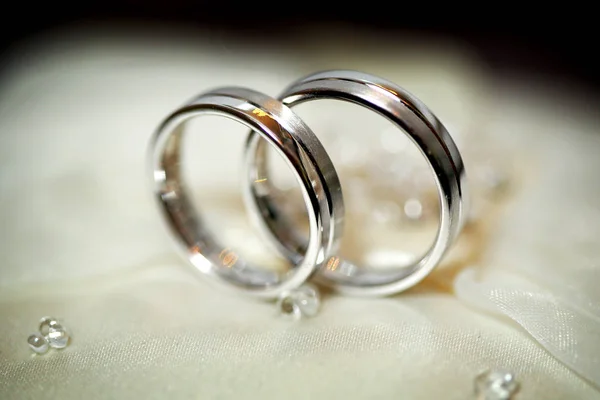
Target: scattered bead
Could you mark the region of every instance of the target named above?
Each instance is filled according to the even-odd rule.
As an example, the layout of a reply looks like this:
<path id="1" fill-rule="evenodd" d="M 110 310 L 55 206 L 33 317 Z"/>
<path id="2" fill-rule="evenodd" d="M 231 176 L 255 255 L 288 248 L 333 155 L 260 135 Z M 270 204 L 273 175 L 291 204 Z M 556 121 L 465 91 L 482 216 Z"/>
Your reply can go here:
<path id="1" fill-rule="evenodd" d="M 38 330 L 43 336 L 47 336 L 49 333 L 50 327 L 54 325 L 58 324 L 58 320 L 54 317 L 46 316 L 47 317 L 43 317 L 40 321 Z"/>
<path id="2" fill-rule="evenodd" d="M 475 393 L 477 397 L 477 400 L 511 400 L 518 391 L 519 389 L 519 384 L 516 380 L 515 375 L 511 372 L 504 370 L 497 370 L 495 371 L 485 371 L 477 376 L 475 382 Z"/>
<path id="3" fill-rule="evenodd" d="M 313 317 L 318 313 L 320 306 L 320 299 L 317 290 L 311 286 L 305 285 L 293 291 L 287 292 L 280 297 L 277 303 L 277 307 L 280 313 L 286 317 L 290 317 L 295 320 L 298 320 L 304 317 Z"/>
<path id="4" fill-rule="evenodd" d="M 45 337 L 48 342 L 50 347 L 54 348 L 59 349 L 65 348 L 68 344 L 69 340 L 69 336 L 65 329 L 59 324 L 55 324 L 50 326 L 48 335 Z"/>
<path id="5" fill-rule="evenodd" d="M 40 320 L 38 328 L 39 332 L 31 335 L 28 339 L 28 343 L 33 351 L 39 354 L 46 353 L 50 348 L 61 349 L 65 348 L 68 344 L 70 339 L 67 330 L 59 322 L 55 317 L 45 317 Z"/>
<path id="6" fill-rule="evenodd" d="M 49 348 L 48 342 L 44 336 L 39 333 L 34 333 L 28 337 L 28 343 L 30 347 L 35 353 L 39 354 L 43 354 L 47 352 Z"/>

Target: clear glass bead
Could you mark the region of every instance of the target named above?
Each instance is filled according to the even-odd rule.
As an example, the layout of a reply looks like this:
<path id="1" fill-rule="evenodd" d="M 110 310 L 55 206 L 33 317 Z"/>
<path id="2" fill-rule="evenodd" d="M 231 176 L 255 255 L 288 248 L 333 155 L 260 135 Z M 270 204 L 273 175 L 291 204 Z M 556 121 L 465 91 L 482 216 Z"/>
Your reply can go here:
<path id="1" fill-rule="evenodd" d="M 49 348 L 48 342 L 45 337 L 39 333 L 36 333 L 29 336 L 27 341 L 30 347 L 35 353 L 39 354 L 43 354 L 47 352 Z"/>
<path id="2" fill-rule="evenodd" d="M 280 314 L 284 316 L 289 317 L 293 319 L 301 319 L 301 312 L 298 306 L 292 296 L 288 294 L 285 295 L 282 295 L 279 299 L 277 303 L 277 307 Z"/>
<path id="3" fill-rule="evenodd" d="M 54 317 L 46 316 L 41 319 L 39 324 L 39 328 L 38 329 L 41 335 L 46 336 L 50 333 L 49 332 L 50 327 L 59 324 L 58 320 Z"/>
<path id="4" fill-rule="evenodd" d="M 477 400 L 511 400 L 518 391 L 519 389 L 519 384 L 516 380 L 515 375 L 511 372 L 504 370 L 498 370 L 494 371 L 486 371 L 477 376 L 475 383 L 475 391 Z"/>
<path id="5" fill-rule="evenodd" d="M 280 314 L 293 319 L 298 320 L 304 317 L 313 317 L 318 313 L 320 306 L 320 300 L 318 292 L 313 286 L 305 285 L 293 291 L 288 292 L 279 297 L 277 304 L 277 308 Z"/>
<path id="6" fill-rule="evenodd" d="M 319 295 L 317 291 L 314 287 L 305 285 L 299 288 L 296 292 L 296 296 L 295 296 L 303 315 L 309 317 L 313 317 L 318 313 L 320 306 L 320 300 Z"/>
<path id="7" fill-rule="evenodd" d="M 45 337 L 48 342 L 51 348 L 61 349 L 67 346 L 69 341 L 69 336 L 66 330 L 60 324 L 56 323 L 49 327 L 48 335 Z"/>

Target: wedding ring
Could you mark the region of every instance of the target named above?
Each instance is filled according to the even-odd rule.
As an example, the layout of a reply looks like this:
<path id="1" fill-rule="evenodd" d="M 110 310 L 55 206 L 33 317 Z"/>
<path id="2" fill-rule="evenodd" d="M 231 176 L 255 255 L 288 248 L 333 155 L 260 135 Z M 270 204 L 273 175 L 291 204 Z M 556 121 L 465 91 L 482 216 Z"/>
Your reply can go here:
<path id="1" fill-rule="evenodd" d="M 299 117 L 279 101 L 258 92 L 243 88 L 222 88 L 202 94 L 175 111 L 162 122 L 151 140 L 150 159 L 154 194 L 162 214 L 182 253 L 197 270 L 224 286 L 264 298 L 274 298 L 285 292 L 298 288 L 314 273 L 316 268 L 336 249 L 329 237 L 341 228 L 344 210 L 339 181 L 331 162 L 322 148 L 310 141 L 315 136 Z M 192 204 L 181 178 L 180 163 L 180 151 L 185 122 L 192 118 L 208 115 L 216 115 L 232 119 L 247 127 L 273 146 L 286 162 L 300 185 L 309 216 L 309 234 L 300 257 L 293 258 L 288 273 L 278 273 L 253 266 L 218 242 L 203 221 L 198 211 Z"/>
<path id="2" fill-rule="evenodd" d="M 283 103 L 290 107 L 312 100 L 329 99 L 351 102 L 367 108 L 386 118 L 407 135 L 423 154 L 434 173 L 440 201 L 440 219 L 439 228 L 434 242 L 424 256 L 386 270 L 366 267 L 361 268 L 335 255 L 322 263 L 317 279 L 342 293 L 353 295 L 380 296 L 398 293 L 415 285 L 431 272 L 443 257 L 461 231 L 465 220 L 467 204 L 465 173 L 462 159 L 455 144 L 444 126 L 421 101 L 394 83 L 368 74 L 352 71 L 328 71 L 311 75 L 292 84 L 279 96 Z M 250 133 L 245 154 L 248 171 L 245 201 L 252 213 L 261 217 L 254 219 L 265 236 L 287 258 L 293 260 L 301 259 L 307 246 L 306 238 L 298 233 L 298 229 L 277 207 L 273 194 L 275 189 L 270 182 L 264 142 L 256 133 Z M 341 229 L 335 229 L 322 246 L 337 249 L 342 235 Z M 311 141 L 319 153 L 313 153 L 317 159 L 326 153 L 316 138 Z"/>

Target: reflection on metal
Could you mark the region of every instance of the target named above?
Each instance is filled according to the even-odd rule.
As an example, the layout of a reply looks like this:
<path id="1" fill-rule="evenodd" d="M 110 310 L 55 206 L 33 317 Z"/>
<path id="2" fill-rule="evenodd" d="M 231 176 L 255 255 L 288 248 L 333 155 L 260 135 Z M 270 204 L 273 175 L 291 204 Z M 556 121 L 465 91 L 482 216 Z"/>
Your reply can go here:
<path id="1" fill-rule="evenodd" d="M 373 88 L 377 90 L 391 94 L 394 96 L 398 97 L 399 95 L 397 91 L 395 91 L 389 87 L 385 86 L 375 83 L 369 83 L 368 85 Z"/>
<path id="2" fill-rule="evenodd" d="M 335 271 L 338 268 L 340 263 L 340 259 L 337 257 L 331 257 L 328 261 L 326 267 L 327 269 L 331 271 Z"/>
<path id="3" fill-rule="evenodd" d="M 227 249 L 223 249 L 219 255 L 219 258 L 223 266 L 230 268 L 234 266 L 236 263 L 239 257 L 238 256 L 235 252 L 231 250 L 226 248 Z"/>
<path id="4" fill-rule="evenodd" d="M 269 115 L 264 111 L 260 109 L 256 108 L 251 112 L 254 114 L 258 116 L 259 117 L 263 117 Z"/>

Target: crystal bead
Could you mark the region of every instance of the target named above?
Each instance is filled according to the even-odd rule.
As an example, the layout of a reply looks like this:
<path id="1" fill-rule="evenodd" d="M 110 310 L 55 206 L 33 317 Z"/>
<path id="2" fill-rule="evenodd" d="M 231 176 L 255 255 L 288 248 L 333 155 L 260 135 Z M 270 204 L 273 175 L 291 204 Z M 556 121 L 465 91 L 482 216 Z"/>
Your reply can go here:
<path id="1" fill-rule="evenodd" d="M 41 319 L 39 324 L 39 328 L 38 329 L 41 335 L 46 336 L 49 334 L 49 330 L 51 326 L 59 324 L 57 319 L 53 317 L 47 316 Z"/>
<path id="2" fill-rule="evenodd" d="M 279 297 L 277 304 L 277 308 L 282 315 L 298 320 L 304 317 L 313 317 L 318 313 L 320 306 L 320 299 L 317 290 L 311 286 L 305 285 L 293 291 L 288 292 Z"/>
<path id="3" fill-rule="evenodd" d="M 277 303 L 277 307 L 281 315 L 292 318 L 297 320 L 301 318 L 301 312 L 299 307 L 292 296 L 288 294 L 289 295 L 282 295 L 279 299 Z"/>
<path id="4" fill-rule="evenodd" d="M 498 370 L 496 371 L 486 371 L 477 376 L 475 383 L 475 392 L 478 400 L 511 400 L 515 394 L 519 391 L 519 383 L 515 380 L 515 375 L 511 372 L 503 370 Z"/>
<path id="5" fill-rule="evenodd" d="M 35 353 L 39 354 L 43 354 L 47 352 L 49 348 L 48 343 L 45 337 L 39 333 L 36 333 L 29 336 L 27 341 L 30 347 Z"/>
<path id="6" fill-rule="evenodd" d="M 48 336 L 47 334 L 46 338 L 51 348 L 61 349 L 64 348 L 68 345 L 69 340 L 69 336 L 65 329 L 60 325 L 60 324 L 56 323 L 49 327 Z"/>
<path id="7" fill-rule="evenodd" d="M 297 290 L 296 294 L 296 298 L 303 315 L 309 317 L 313 317 L 318 313 L 320 306 L 320 299 L 317 291 L 315 288 L 308 286 L 303 286 Z"/>

